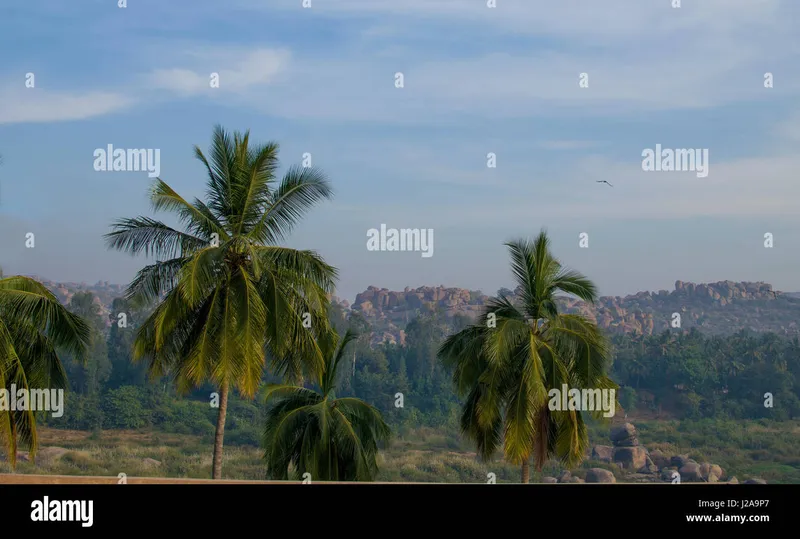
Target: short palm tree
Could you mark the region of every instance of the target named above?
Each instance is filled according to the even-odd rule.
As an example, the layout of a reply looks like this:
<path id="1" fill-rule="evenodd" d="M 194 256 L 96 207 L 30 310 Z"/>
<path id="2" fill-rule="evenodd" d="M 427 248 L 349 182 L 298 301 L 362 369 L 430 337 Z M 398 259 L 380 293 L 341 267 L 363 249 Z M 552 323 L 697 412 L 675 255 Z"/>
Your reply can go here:
<path id="1" fill-rule="evenodd" d="M 378 471 L 377 461 L 378 443 L 389 440 L 390 430 L 378 410 L 357 398 L 336 398 L 334 394 L 337 375 L 347 346 L 357 335 L 348 330 L 335 352 L 329 354 L 325 371 L 319 379 L 319 391 L 293 385 L 273 384 L 266 387 L 266 401 L 269 406 L 263 442 L 269 477 L 284 480 L 289 479 L 290 464 L 297 479 L 309 472 L 312 480 L 333 481 L 373 481 Z"/>
<path id="2" fill-rule="evenodd" d="M 280 245 L 303 214 L 320 200 L 330 198 L 332 192 L 323 174 L 314 168 L 291 167 L 276 185 L 278 144 L 250 145 L 249 132 L 229 134 L 219 126 L 214 129 L 210 160 L 195 145 L 195 155 L 203 164 L 208 174 L 206 200 L 187 201 L 158 177 L 149 195 L 154 209 L 174 212 L 184 226 L 182 231 L 147 217 L 119 220 L 106 237 L 109 248 L 158 257 L 156 262 L 143 268 L 128 288 L 127 298 L 145 302 L 159 301 L 157 307 L 139 329 L 134 344 L 133 361 L 148 361 L 150 377 L 172 376 L 180 393 L 210 382 L 219 388 L 219 409 L 214 448 L 212 478 L 221 478 L 224 429 L 229 391 L 235 387 L 245 398 L 253 398 L 261 381 L 268 357 L 273 371 L 292 380 L 322 372 L 325 360 L 314 335 L 328 335 L 327 308 L 337 272 L 313 251 L 291 249 Z"/>
<path id="3" fill-rule="evenodd" d="M 579 389 L 614 389 L 618 387 L 605 374 L 610 362 L 609 345 L 596 325 L 581 315 L 559 313 L 555 301 L 557 292 L 572 294 L 587 302 L 594 302 L 597 295 L 595 285 L 580 273 L 565 269 L 551 253 L 547 235 L 543 230 L 533 241 L 519 240 L 505 244 L 510 249 L 512 271 L 518 288 L 514 299 L 502 295 L 489 301 L 484 312 L 475 324 L 447 338 L 439 349 L 438 355 L 445 365 L 453 369 L 453 381 L 458 392 L 466 399 L 462 409 L 461 426 L 463 433 L 476 443 L 480 457 L 488 461 L 502 444 L 505 460 L 520 466 L 522 483 L 529 482 L 529 461 L 533 455 L 538 472 L 549 458 L 556 456 L 569 468 L 581 461 L 588 446 L 587 430 L 581 411 L 550 411 L 548 392 L 552 389 L 562 390 L 562 384 Z M 602 411 L 598 410 L 591 415 L 602 419 Z"/>
<path id="4" fill-rule="evenodd" d="M 29 391 L 33 389 L 65 389 L 67 385 L 65 370 L 58 355 L 57 349 L 63 350 L 84 362 L 90 338 L 90 327 L 81 318 L 69 312 L 45 286 L 30 278 L 19 276 L 3 277 L 0 271 L 0 389 Z M 16 467 L 17 448 L 21 445 L 29 447 L 32 454 L 36 453 L 38 442 L 36 431 L 35 410 L 11 411 L 7 401 L 0 411 L 0 444 L 6 451 L 12 468 Z"/>

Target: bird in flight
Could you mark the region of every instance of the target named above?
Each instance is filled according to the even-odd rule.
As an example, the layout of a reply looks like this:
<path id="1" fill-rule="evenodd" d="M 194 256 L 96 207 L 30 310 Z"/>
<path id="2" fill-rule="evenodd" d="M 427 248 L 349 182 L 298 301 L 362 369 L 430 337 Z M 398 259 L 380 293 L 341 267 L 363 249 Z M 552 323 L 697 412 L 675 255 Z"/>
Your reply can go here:
<path id="1" fill-rule="evenodd" d="M 605 183 L 612 187 L 614 186 L 607 181 L 603 180 L 597 180 L 597 183 Z"/>

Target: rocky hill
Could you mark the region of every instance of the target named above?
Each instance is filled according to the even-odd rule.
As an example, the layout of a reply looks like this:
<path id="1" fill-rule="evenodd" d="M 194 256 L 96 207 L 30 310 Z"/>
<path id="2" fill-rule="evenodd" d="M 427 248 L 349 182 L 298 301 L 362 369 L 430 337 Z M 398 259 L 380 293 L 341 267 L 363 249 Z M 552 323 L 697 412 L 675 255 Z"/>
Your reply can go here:
<path id="1" fill-rule="evenodd" d="M 741 282 L 723 281 L 705 284 L 676 281 L 674 291 L 642 292 L 626 296 L 603 296 L 592 306 L 574 298 L 564 297 L 557 299 L 562 312 L 584 314 L 610 333 L 658 333 L 670 328 L 675 313 L 679 313 L 681 329 L 696 327 L 709 334 L 730 334 L 742 329 L 757 331 L 770 331 L 786 335 L 800 335 L 800 294 L 774 291 L 771 285 L 763 282 Z M 393 341 L 402 344 L 405 336 L 403 330 L 408 322 L 425 311 L 438 311 L 447 317 L 463 315 L 473 319 L 484 309 L 489 297 L 481 292 L 441 285 L 435 287 L 427 286 L 397 291 L 371 286 L 357 295 L 352 305 L 346 300 L 333 298 L 345 311 L 359 312 L 374 329 L 373 342 Z M 86 291 L 93 293 L 104 318 L 109 312 L 113 299 L 124 295 L 125 286 L 102 281 L 95 283 L 59 282 L 33 276 L 51 290 L 63 304 L 68 304 L 75 292 Z"/>
<path id="2" fill-rule="evenodd" d="M 563 312 L 580 313 L 595 321 L 601 327 L 612 333 L 658 333 L 670 328 L 679 314 L 681 329 L 696 327 L 709 334 L 729 334 L 742 329 L 800 335 L 800 299 L 795 295 L 774 291 L 771 285 L 763 282 L 741 282 L 723 281 L 706 284 L 676 281 L 674 291 L 642 292 L 624 297 L 604 296 L 593 306 L 575 298 L 561 297 L 558 301 Z M 458 313 L 473 318 L 481 312 L 489 297 L 479 292 L 459 288 L 433 287 L 407 288 L 401 292 L 370 286 L 367 290 L 359 294 L 352 305 L 345 301 L 339 301 L 342 307 L 359 313 L 378 330 L 378 337 L 402 342 L 402 328 L 419 313 L 426 310 L 437 310 L 450 318 Z"/>
<path id="3" fill-rule="evenodd" d="M 116 298 L 124 296 L 125 286 L 117 284 L 112 284 L 107 281 L 100 281 L 94 284 L 83 282 L 79 283 L 75 282 L 58 282 L 36 276 L 31 276 L 44 285 L 53 293 L 62 304 L 68 305 L 73 296 L 78 292 L 91 292 L 94 297 L 94 302 L 100 307 L 99 311 L 104 320 L 107 320 L 113 300 Z"/>

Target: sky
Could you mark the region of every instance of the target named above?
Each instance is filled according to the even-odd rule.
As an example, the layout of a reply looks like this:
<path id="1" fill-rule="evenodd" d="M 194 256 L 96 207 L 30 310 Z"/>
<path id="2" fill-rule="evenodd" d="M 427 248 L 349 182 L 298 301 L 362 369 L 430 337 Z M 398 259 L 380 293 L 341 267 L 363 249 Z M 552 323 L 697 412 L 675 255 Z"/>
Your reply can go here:
<path id="1" fill-rule="evenodd" d="M 6 274 L 33 274 L 59 281 L 128 283 L 148 259 L 108 250 L 102 237 L 115 219 L 143 215 L 172 221 L 151 209 L 146 194 L 152 180 L 146 171 L 94 171 L 94 150 L 105 147 L 160 149 L 160 177 L 187 199 L 204 196 L 206 177 L 192 147 L 208 148 L 215 123 L 231 130 L 250 130 L 253 141 L 279 143 L 282 170 L 302 163 L 305 152 L 329 178 L 336 197 L 312 209 L 292 233 L 288 246 L 316 250 L 340 271 L 337 295 L 351 300 L 369 285 L 393 289 L 440 285 L 479 289 L 488 294 L 513 285 L 506 242 L 548 230 L 556 257 L 590 277 L 603 295 L 626 295 L 642 290 L 674 289 L 674 282 L 767 281 L 779 290 L 800 291 L 800 4 L 795 0 L 682 0 L 676 9 L 670 0 L 497 0 L 493 8 L 487 0 L 310 0 L 257 0 L 195 1 L 129 0 L 123 9 L 113 0 L 30 0 L 0 5 L 0 261 Z M 367 250 L 367 230 L 381 226 L 434 230 L 434 254 Z M 662 148 L 709 150 L 708 176 L 689 171 L 643 171 L 642 153 L 660 144 Z M 34 248 L 26 248 L 26 233 L 35 234 Z M 211 73 L 219 74 L 219 87 L 210 87 Z M 772 248 L 764 247 L 766 233 L 772 234 Z M 588 247 L 581 247 L 580 234 L 588 234 Z"/>

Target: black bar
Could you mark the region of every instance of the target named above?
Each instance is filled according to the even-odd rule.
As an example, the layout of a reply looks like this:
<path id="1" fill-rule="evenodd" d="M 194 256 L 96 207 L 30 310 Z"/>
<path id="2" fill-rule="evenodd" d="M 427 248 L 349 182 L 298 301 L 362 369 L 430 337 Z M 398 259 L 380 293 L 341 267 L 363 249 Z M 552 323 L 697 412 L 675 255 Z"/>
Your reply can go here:
<path id="1" fill-rule="evenodd" d="M 0 485 L 0 523 L 5 531 L 119 532 L 149 532 L 160 535 L 163 530 L 187 533 L 226 531 L 232 534 L 293 531 L 303 537 L 333 534 L 397 537 L 397 533 L 406 531 L 415 537 L 437 531 L 474 534 L 478 530 L 493 532 L 492 538 L 520 526 L 541 533 L 588 531 L 643 534 L 653 530 L 742 530 L 753 534 L 768 529 L 797 529 L 800 485 L 586 484 L 360 484 L 289 483 L 283 484 L 245 485 Z M 46 495 L 49 501 L 92 500 L 92 527 L 85 527 L 79 522 L 32 521 L 34 502 L 43 502 Z M 739 522 L 713 520 L 725 516 L 764 517 L 768 520 Z M 711 522 L 688 521 L 692 516 L 710 515 Z M 725 502 L 718 508 L 708 505 L 716 502 Z"/>

